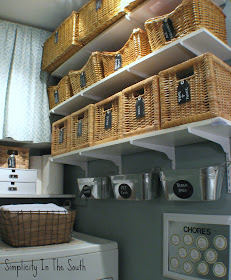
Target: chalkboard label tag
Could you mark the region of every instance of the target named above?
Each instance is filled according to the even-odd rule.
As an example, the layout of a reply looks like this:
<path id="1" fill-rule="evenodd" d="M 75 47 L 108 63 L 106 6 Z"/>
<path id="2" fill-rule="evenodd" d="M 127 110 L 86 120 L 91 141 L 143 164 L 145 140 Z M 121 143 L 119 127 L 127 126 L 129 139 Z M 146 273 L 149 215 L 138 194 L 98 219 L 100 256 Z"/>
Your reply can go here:
<path id="1" fill-rule="evenodd" d="M 83 136 L 82 135 L 82 120 L 81 118 L 78 122 L 77 133 L 77 137 Z"/>
<path id="2" fill-rule="evenodd" d="M 173 24 L 170 18 L 165 18 L 163 21 L 162 27 L 163 29 L 164 34 L 166 41 L 169 41 L 175 37 L 176 35 L 175 28 L 174 30 Z"/>
<path id="3" fill-rule="evenodd" d="M 103 1 L 99 0 L 96 0 L 96 11 L 101 8 L 101 2 Z"/>
<path id="4" fill-rule="evenodd" d="M 189 83 L 185 80 L 181 81 L 180 81 L 177 89 L 177 93 L 178 103 L 180 104 L 185 103 L 189 101 L 191 101 L 190 88 L 190 87 Z"/>
<path id="5" fill-rule="evenodd" d="M 187 199 L 191 197 L 193 193 L 193 187 L 190 182 L 189 182 L 185 180 L 178 180 L 173 186 L 173 191 L 176 196 L 182 199 Z"/>
<path id="6" fill-rule="evenodd" d="M 55 36 L 55 44 L 57 44 L 58 40 L 58 31 L 56 31 Z"/>
<path id="7" fill-rule="evenodd" d="M 86 77 L 85 72 L 82 72 L 80 76 L 80 80 L 81 88 L 82 88 L 86 86 Z"/>
<path id="8" fill-rule="evenodd" d="M 61 128 L 59 134 L 59 144 L 62 144 L 64 140 L 64 130 L 65 129 Z"/>
<path id="9" fill-rule="evenodd" d="M 111 110 L 108 110 L 105 115 L 105 129 L 110 129 L 112 126 L 112 114 Z"/>
<path id="10" fill-rule="evenodd" d="M 55 104 L 59 103 L 59 94 L 57 89 L 54 93 L 54 96 Z"/>
<path id="11" fill-rule="evenodd" d="M 122 66 L 122 58 L 121 54 L 117 54 L 115 58 L 115 66 L 114 71 L 115 71 L 121 68 Z"/>
<path id="12" fill-rule="evenodd" d="M 145 116 L 144 103 L 144 102 L 143 98 L 139 96 L 137 99 L 136 106 L 136 118 L 139 119 Z"/>
<path id="13" fill-rule="evenodd" d="M 121 197 L 127 199 L 131 197 L 132 191 L 129 185 L 125 184 L 122 184 L 120 185 L 118 190 Z"/>

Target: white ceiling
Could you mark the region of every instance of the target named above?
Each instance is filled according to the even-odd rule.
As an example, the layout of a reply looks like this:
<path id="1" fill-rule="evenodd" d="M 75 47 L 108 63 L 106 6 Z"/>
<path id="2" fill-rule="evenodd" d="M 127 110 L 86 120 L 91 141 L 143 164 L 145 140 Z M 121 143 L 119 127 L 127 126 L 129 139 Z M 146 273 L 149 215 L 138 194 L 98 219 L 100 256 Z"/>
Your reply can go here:
<path id="1" fill-rule="evenodd" d="M 80 7 L 87 3 L 90 0 L 0 0 L 0 19 L 6 20 L 23 24 L 47 30 L 53 31 L 70 15 L 72 11 L 78 11 Z"/>

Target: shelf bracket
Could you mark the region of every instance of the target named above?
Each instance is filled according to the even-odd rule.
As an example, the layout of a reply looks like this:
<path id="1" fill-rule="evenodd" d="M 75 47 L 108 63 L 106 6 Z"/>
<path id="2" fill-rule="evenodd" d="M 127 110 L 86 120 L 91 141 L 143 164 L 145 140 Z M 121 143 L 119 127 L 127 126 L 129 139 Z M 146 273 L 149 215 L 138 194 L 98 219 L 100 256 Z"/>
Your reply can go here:
<path id="1" fill-rule="evenodd" d="M 85 93 L 81 93 L 81 96 L 95 101 L 100 101 L 104 99 L 98 96 L 96 96 L 89 94 Z"/>
<path id="2" fill-rule="evenodd" d="M 188 127 L 188 132 L 195 135 L 218 144 L 222 147 L 226 155 L 226 161 L 231 161 L 230 148 L 230 138 L 228 137 L 224 137 L 210 133 L 203 131 L 199 129 Z M 227 181 L 228 193 L 231 193 L 231 164 L 227 164 Z"/>
<path id="3" fill-rule="evenodd" d="M 106 160 L 113 162 L 117 167 L 118 165 L 119 170 L 119 174 L 122 174 L 122 160 L 121 156 L 115 155 L 111 155 L 98 153 L 90 152 L 80 152 L 79 154 L 83 156 L 85 156 L 97 159 Z"/>
<path id="4" fill-rule="evenodd" d="M 150 77 L 151 76 L 147 74 L 133 69 L 129 67 L 128 66 L 127 71 L 141 78 L 144 78 L 145 79 Z"/>
<path id="5" fill-rule="evenodd" d="M 176 168 L 175 153 L 175 147 L 161 145 L 150 143 L 143 142 L 139 140 L 133 140 L 129 142 L 131 143 L 130 144 L 135 146 L 142 147 L 147 149 L 156 151 L 161 152 L 166 154 L 167 156 L 171 161 L 172 170 Z"/>
<path id="6" fill-rule="evenodd" d="M 180 40 L 180 43 L 183 47 L 187 49 L 193 53 L 198 56 L 202 54 L 202 52 L 197 49 L 194 48 L 189 44 L 185 42 L 184 41 L 183 39 L 181 42 Z"/>

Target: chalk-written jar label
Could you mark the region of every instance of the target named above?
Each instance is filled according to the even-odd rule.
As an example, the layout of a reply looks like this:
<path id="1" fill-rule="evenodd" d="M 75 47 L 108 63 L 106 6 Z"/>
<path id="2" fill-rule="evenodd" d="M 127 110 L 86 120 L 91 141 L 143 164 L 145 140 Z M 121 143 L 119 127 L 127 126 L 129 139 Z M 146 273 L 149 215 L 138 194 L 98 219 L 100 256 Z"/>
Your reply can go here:
<path id="1" fill-rule="evenodd" d="M 191 101 L 190 87 L 189 83 L 185 80 L 181 81 L 180 81 L 177 89 L 177 93 L 178 103 L 180 104 L 185 103 L 189 101 Z"/>
<path id="2" fill-rule="evenodd" d="M 186 199 L 191 197 L 193 193 L 193 188 L 189 181 L 184 180 L 180 180 L 176 182 L 173 186 L 173 191 L 176 196 L 182 199 Z"/>
<path id="3" fill-rule="evenodd" d="M 119 54 L 117 54 L 115 58 L 115 66 L 114 71 L 115 71 L 121 68 L 122 66 L 122 56 Z"/>
<path id="4" fill-rule="evenodd" d="M 165 18 L 163 21 L 162 27 L 163 29 L 164 34 L 166 41 L 169 41 L 176 36 L 176 34 L 175 30 L 173 26 L 173 24 L 170 18 Z"/>
<path id="5" fill-rule="evenodd" d="M 111 110 L 110 110 L 106 112 L 105 117 L 105 129 L 110 129 L 112 126 L 112 114 Z"/>
<path id="6" fill-rule="evenodd" d="M 118 192 L 119 190 L 119 194 L 122 195 L 120 196 L 126 199 L 130 198 L 132 193 L 132 191 L 129 185 L 125 184 L 121 184 L 119 187 Z"/>
<path id="7" fill-rule="evenodd" d="M 86 77 L 85 72 L 82 72 L 80 75 L 80 82 L 81 88 L 85 87 L 86 85 Z"/>
<path id="8" fill-rule="evenodd" d="M 59 103 L 59 94 L 57 89 L 54 93 L 54 98 L 55 104 Z"/>
<path id="9" fill-rule="evenodd" d="M 59 136 L 59 144 L 62 144 L 64 140 L 64 129 L 62 129 L 64 128 L 60 129 Z"/>
<path id="10" fill-rule="evenodd" d="M 82 120 L 81 118 L 78 122 L 77 131 L 77 137 L 83 136 L 82 135 Z"/>
<path id="11" fill-rule="evenodd" d="M 101 8 L 101 0 L 96 0 L 96 11 Z"/>
<path id="12" fill-rule="evenodd" d="M 144 103 L 144 101 L 142 97 L 138 97 L 136 104 L 136 117 L 137 119 L 141 118 L 145 116 Z"/>

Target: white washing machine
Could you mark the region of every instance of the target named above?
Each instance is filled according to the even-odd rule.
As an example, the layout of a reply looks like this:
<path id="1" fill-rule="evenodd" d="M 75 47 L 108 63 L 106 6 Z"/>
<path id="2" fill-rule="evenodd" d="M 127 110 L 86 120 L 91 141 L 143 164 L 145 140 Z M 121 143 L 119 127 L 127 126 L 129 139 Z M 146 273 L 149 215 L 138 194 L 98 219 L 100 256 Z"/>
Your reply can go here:
<path id="1" fill-rule="evenodd" d="M 116 242 L 106 240 L 75 232 L 74 232 L 70 243 L 33 247 L 26 247 L 14 248 L 0 241 L 0 279 L 14 280 L 19 279 L 30 280 L 32 279 L 45 280 L 43 279 L 52 280 L 118 280 L 118 246 Z"/>

